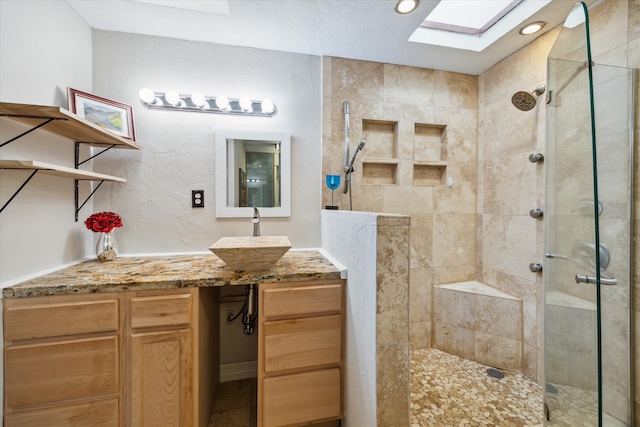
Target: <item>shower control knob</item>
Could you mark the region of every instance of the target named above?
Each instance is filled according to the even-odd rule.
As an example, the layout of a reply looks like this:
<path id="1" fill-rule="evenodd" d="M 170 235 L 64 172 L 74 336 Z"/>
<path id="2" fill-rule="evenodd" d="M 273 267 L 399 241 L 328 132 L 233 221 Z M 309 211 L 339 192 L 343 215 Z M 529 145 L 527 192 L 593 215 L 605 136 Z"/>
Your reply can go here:
<path id="1" fill-rule="evenodd" d="M 535 209 L 533 209 L 529 211 L 529 215 L 533 218 L 542 218 L 543 216 L 543 210 L 539 208 Z"/>
<path id="2" fill-rule="evenodd" d="M 544 269 L 543 268 L 542 264 L 538 263 L 530 263 L 529 265 L 529 269 L 530 271 L 535 273 L 540 272 Z"/>

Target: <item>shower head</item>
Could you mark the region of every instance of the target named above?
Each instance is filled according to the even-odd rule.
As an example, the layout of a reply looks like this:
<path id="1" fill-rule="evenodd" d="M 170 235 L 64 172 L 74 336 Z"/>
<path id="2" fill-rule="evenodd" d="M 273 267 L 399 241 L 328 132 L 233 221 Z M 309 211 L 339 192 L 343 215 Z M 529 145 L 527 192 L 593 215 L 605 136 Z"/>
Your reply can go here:
<path id="1" fill-rule="evenodd" d="M 528 111 L 532 109 L 536 106 L 536 97 L 540 95 L 545 92 L 545 86 L 540 86 L 531 93 L 524 91 L 518 91 L 512 96 L 511 101 L 515 107 L 522 111 Z"/>
<path id="2" fill-rule="evenodd" d="M 362 138 L 351 158 L 348 165 L 344 168 L 345 172 L 348 174 L 352 172 L 353 172 L 353 164 L 355 161 L 357 155 L 364 147 L 367 141 L 366 138 Z"/>

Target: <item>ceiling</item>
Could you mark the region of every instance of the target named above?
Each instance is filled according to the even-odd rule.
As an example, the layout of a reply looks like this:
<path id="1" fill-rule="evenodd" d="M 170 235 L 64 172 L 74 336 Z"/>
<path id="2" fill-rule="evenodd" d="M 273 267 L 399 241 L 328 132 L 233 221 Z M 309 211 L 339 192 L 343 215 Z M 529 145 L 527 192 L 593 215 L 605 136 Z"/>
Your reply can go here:
<path id="1" fill-rule="evenodd" d="M 406 41 L 440 0 L 421 0 L 417 9 L 408 15 L 399 15 L 394 10 L 396 0 L 201 0 L 197 1 L 175 0 L 164 4 L 202 5 L 206 3 L 217 4 L 214 11 L 199 11 L 154 4 L 161 2 L 154 0 L 65 0 L 93 29 L 141 34 L 315 55 L 341 57 L 443 70 L 478 75 L 509 55 L 564 21 L 569 11 L 575 4 L 575 0 L 554 0 L 525 22 L 541 20 L 548 23 L 543 31 L 536 35 L 522 36 L 518 34 L 519 25 L 483 51 L 477 52 L 417 43 Z"/>

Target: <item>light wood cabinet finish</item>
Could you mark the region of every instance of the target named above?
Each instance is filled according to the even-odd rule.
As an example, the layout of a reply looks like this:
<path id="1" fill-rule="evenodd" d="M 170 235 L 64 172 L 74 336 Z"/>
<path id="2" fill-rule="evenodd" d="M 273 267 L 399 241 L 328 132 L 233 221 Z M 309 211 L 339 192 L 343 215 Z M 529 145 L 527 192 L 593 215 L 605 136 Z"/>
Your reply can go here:
<path id="1" fill-rule="evenodd" d="M 117 427 L 121 425 L 120 420 L 120 413 L 119 402 L 117 398 L 108 399 L 69 405 L 62 405 L 50 408 L 10 414 L 6 417 L 5 427 L 27 427 L 44 426 L 67 427 L 76 427 L 79 425 L 84 425 L 94 427 Z"/>
<path id="2" fill-rule="evenodd" d="M 12 408 L 22 408 L 40 404 L 71 400 L 118 393 L 120 384 L 119 363 L 119 345 L 117 336 L 108 336 L 58 342 L 12 346 L 5 350 L 6 392 L 6 404 Z"/>
<path id="3" fill-rule="evenodd" d="M 300 426 L 323 421 L 336 420 L 343 417 L 344 321 L 344 280 L 286 283 L 260 284 L 259 289 L 258 420 L 258 427 Z"/>
<path id="4" fill-rule="evenodd" d="M 264 335 L 265 372 L 271 372 L 341 363 L 342 315 L 332 315 L 295 319 L 290 319 L 263 323 Z"/>
<path id="5" fill-rule="evenodd" d="M 192 317 L 192 294 L 169 295 L 158 295 L 143 297 L 135 297 L 130 299 L 131 325 L 132 328 L 146 328 L 160 326 L 169 326 L 190 325 Z"/>
<path id="6" fill-rule="evenodd" d="M 279 426 L 302 425 L 316 421 L 341 418 L 341 403 L 342 399 L 341 386 L 341 373 L 339 368 L 312 371 L 296 374 L 264 378 L 264 406 L 269 409 L 264 412 L 264 426 Z"/>
<path id="7" fill-rule="evenodd" d="M 123 380 L 122 371 L 122 309 L 122 296 L 117 294 L 96 294 L 91 295 L 59 296 L 3 299 L 4 331 L 4 359 L 5 426 L 36 426 L 40 425 L 71 426 L 83 425 L 122 426 L 121 404 Z"/>
<path id="8" fill-rule="evenodd" d="M 61 296 L 4 299 L 5 409 L 5 426 L 49 426 L 206 427 L 219 380 L 218 337 L 217 332 L 219 315 L 216 288 L 184 289 Z"/>
<path id="9" fill-rule="evenodd" d="M 302 316 L 321 313 L 341 313 L 343 306 L 343 285 L 339 283 L 334 284 L 299 286 L 290 286 L 279 288 L 275 288 L 269 287 L 265 289 L 263 294 L 264 302 L 264 318 L 270 318 L 288 316 Z M 261 285 L 264 287 L 268 285 Z"/>
<path id="10" fill-rule="evenodd" d="M 131 356 L 130 399 L 131 405 L 129 425 L 149 427 L 188 427 L 193 425 L 192 390 L 192 333 L 190 328 L 176 331 L 139 333 L 131 335 Z"/>
<path id="11" fill-rule="evenodd" d="M 119 302 L 117 297 L 105 300 L 93 301 L 80 301 L 40 304 L 36 303 L 14 307 L 8 307 L 5 311 L 5 339 L 12 341 L 36 338 L 53 337 L 98 332 L 117 331 L 119 326 Z"/>

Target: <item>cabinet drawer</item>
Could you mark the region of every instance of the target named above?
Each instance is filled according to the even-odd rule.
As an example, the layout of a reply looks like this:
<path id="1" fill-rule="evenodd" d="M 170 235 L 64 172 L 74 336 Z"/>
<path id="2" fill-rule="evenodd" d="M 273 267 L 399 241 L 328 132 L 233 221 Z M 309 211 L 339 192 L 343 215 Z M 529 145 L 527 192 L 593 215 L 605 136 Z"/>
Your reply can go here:
<path id="1" fill-rule="evenodd" d="M 109 299 L 108 300 L 86 301 L 63 303 L 25 305 L 8 307 L 5 311 L 5 340 L 14 340 L 60 336 L 95 332 L 118 331 L 118 299 Z"/>
<path id="2" fill-rule="evenodd" d="M 114 398 L 91 402 L 57 406 L 52 408 L 9 414 L 6 417 L 5 427 L 23 427 L 46 426 L 67 427 L 80 426 L 78 425 L 97 427 L 115 427 L 120 426 L 119 407 L 118 398 Z"/>
<path id="3" fill-rule="evenodd" d="M 181 294 L 177 295 L 170 295 L 139 297 L 131 298 L 130 302 L 131 314 L 131 328 L 141 328 L 161 326 L 170 326 L 187 325 L 191 323 L 192 309 L 192 298 L 191 294 Z"/>
<path id="4" fill-rule="evenodd" d="M 14 346 L 5 348 L 5 400 L 8 407 L 17 408 L 40 404 L 65 401 L 74 399 L 87 398 L 119 392 L 119 358 L 118 337 L 110 336 L 41 344 Z"/>
<path id="5" fill-rule="evenodd" d="M 341 417 L 341 376 L 338 368 L 315 371 L 278 377 L 264 378 L 263 383 L 263 401 L 264 407 L 263 418 L 265 427 L 285 426 L 325 419 L 336 419 Z"/>
<path id="6" fill-rule="evenodd" d="M 341 312 L 342 308 L 343 288 L 342 284 L 333 284 L 323 285 L 265 289 L 263 294 L 264 302 L 264 317 L 294 316 L 314 314 L 331 313 Z"/>
<path id="7" fill-rule="evenodd" d="M 264 369 L 266 373 L 283 370 L 302 368 L 331 364 L 337 364 L 341 362 L 342 327 L 342 315 L 337 315 L 314 317 L 267 322 L 264 323 L 264 358 L 265 362 Z"/>

